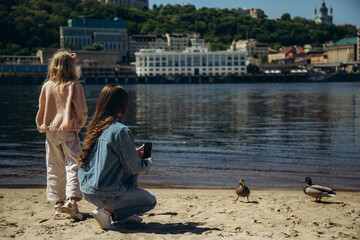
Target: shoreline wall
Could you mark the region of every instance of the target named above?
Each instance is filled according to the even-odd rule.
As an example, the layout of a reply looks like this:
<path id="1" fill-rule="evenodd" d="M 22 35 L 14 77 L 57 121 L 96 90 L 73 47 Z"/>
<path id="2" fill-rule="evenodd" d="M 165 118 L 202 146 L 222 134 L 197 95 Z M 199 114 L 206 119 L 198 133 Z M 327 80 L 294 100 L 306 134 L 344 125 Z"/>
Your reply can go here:
<path id="1" fill-rule="evenodd" d="M 342 73 L 337 73 L 335 74 L 322 75 L 318 74 L 257 74 L 237 76 L 232 75 L 230 76 L 174 76 L 171 78 L 163 76 L 146 77 L 128 76 L 124 76 L 113 78 L 101 77 L 95 78 L 79 79 L 84 84 L 106 84 L 110 83 L 129 84 L 207 84 L 212 83 L 216 84 L 223 83 L 285 83 L 308 82 L 355 82 L 360 81 L 360 74 Z M 6 75 L 2 74 L 0 77 L 0 85 L 38 85 L 43 83 L 45 79 L 44 75 L 23 74 L 21 75 Z"/>

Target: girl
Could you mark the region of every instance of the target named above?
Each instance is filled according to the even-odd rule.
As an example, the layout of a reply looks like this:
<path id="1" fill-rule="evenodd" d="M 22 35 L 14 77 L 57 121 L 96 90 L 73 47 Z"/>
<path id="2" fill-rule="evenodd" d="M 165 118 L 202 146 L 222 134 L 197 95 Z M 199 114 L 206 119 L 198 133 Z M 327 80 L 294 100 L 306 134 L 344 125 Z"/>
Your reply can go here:
<path id="1" fill-rule="evenodd" d="M 88 126 L 81 153 L 77 159 L 81 166 L 79 172 L 80 188 L 83 194 L 84 198 L 98 207 L 92 214 L 99 224 L 102 229 L 111 229 L 111 216 L 114 222 L 141 222 L 142 218 L 134 214 L 144 213 L 154 208 L 156 204 L 156 198 L 150 193 L 137 187 L 137 177 L 139 173 L 150 168 L 152 164 L 152 158 L 146 159 L 142 159 L 144 145 L 137 149 L 135 147 L 133 138 L 129 129 L 119 121 L 124 117 L 127 110 L 128 100 L 128 94 L 124 88 L 115 84 L 109 84 L 103 88 L 98 99 L 94 115 Z"/>
<path id="2" fill-rule="evenodd" d="M 46 153 L 47 175 L 47 199 L 56 202 L 54 209 L 55 214 L 62 212 L 66 212 L 75 220 L 82 220 L 83 216 L 78 210 L 76 202 L 81 200 L 82 196 L 79 186 L 78 175 L 78 167 L 76 159 L 81 150 L 78 133 L 85 124 L 87 119 L 87 109 L 83 89 L 78 80 L 76 73 L 76 54 L 60 49 L 54 55 L 48 67 L 48 74 L 45 83 L 43 84 L 39 100 L 39 109 L 36 118 L 36 124 L 40 133 L 46 132 Z"/>

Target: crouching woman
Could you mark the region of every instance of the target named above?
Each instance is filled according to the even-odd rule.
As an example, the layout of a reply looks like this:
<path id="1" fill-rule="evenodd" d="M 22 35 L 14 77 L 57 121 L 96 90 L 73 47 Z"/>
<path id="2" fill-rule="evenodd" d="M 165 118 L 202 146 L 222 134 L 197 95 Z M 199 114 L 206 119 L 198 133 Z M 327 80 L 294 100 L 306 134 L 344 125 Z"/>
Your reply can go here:
<path id="1" fill-rule="evenodd" d="M 111 219 L 115 222 L 141 222 L 142 218 L 137 215 L 148 211 L 154 208 L 156 204 L 156 199 L 152 194 L 145 190 L 137 187 L 137 178 L 139 173 L 147 170 L 152 166 L 153 158 L 142 159 L 143 151 L 143 146 L 136 149 L 131 131 L 125 125 L 120 122 L 127 110 L 128 100 L 128 95 L 125 89 L 119 85 L 113 84 L 109 84 L 104 87 L 100 94 L 94 115 L 87 128 L 87 132 L 84 141 L 82 151 L 77 160 L 80 165 L 79 173 L 80 187 L 84 198 L 98 208 L 92 212 L 92 214 L 102 229 L 108 229 L 112 228 Z"/>

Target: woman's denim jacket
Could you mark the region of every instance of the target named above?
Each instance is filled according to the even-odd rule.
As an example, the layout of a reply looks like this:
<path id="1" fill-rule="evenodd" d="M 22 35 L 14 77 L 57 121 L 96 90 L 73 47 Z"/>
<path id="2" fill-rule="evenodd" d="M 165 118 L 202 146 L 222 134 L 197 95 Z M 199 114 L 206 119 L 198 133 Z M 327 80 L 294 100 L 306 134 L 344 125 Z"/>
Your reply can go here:
<path id="1" fill-rule="evenodd" d="M 78 174 L 80 182 L 80 188 L 83 193 L 88 194 L 97 194 L 113 196 L 116 195 L 120 195 L 126 191 L 128 187 L 125 181 L 131 176 L 147 170 L 152 166 L 152 161 L 149 159 L 141 160 L 138 155 L 131 132 L 128 127 L 119 122 L 115 122 L 105 129 L 96 143 L 93 149 L 88 156 L 88 160 L 86 164 L 79 168 Z"/>

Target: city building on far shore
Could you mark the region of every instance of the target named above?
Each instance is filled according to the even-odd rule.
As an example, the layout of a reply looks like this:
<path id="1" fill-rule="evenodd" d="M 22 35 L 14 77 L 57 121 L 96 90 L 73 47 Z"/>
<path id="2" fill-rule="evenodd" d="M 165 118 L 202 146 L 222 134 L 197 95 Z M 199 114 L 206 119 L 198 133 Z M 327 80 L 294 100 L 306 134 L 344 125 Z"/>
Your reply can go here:
<path id="1" fill-rule="evenodd" d="M 0 72 L 13 72 L 34 73 L 32 72 L 39 73 L 46 73 L 47 71 L 47 64 L 45 64 L 41 63 L 41 61 L 40 57 L 36 56 L 30 56 L 0 55 Z"/>
<path id="2" fill-rule="evenodd" d="M 191 3 L 183 3 L 183 7 L 190 7 L 188 8 L 194 7 L 195 9 L 195 5 Z"/>
<path id="3" fill-rule="evenodd" d="M 309 54 L 308 53 L 307 58 L 310 59 L 310 64 L 323 64 L 328 62 L 327 55 L 328 54 L 322 53 L 315 54 L 317 53 L 313 54 L 315 53 L 311 54 Z"/>
<path id="4" fill-rule="evenodd" d="M 245 15 L 250 16 L 254 18 L 259 18 L 261 16 L 265 15 L 265 13 L 262 9 L 258 8 L 253 8 L 249 9 L 243 8 L 230 8 L 229 10 L 234 12 L 240 15 Z"/>
<path id="5" fill-rule="evenodd" d="M 207 44 L 206 45 L 205 40 L 200 38 L 200 34 L 196 33 L 190 34 L 185 34 L 167 33 L 166 35 L 165 33 L 166 41 L 166 50 L 171 51 L 182 51 L 186 49 L 187 47 L 191 46 L 191 39 L 197 39 L 197 42 L 201 44 L 203 46 L 209 48 Z"/>
<path id="6" fill-rule="evenodd" d="M 258 18 L 266 14 L 264 12 L 262 9 L 256 8 L 250 8 L 252 9 L 248 9 L 248 12 L 250 16 L 254 18 Z"/>
<path id="7" fill-rule="evenodd" d="M 237 8 L 230 8 L 229 10 L 234 12 L 239 15 L 249 15 L 249 13 L 247 9 L 243 8 L 239 8 L 241 7 Z"/>
<path id="8" fill-rule="evenodd" d="M 328 57 L 328 61 L 329 63 L 342 62 L 353 62 L 357 60 L 358 59 L 357 52 L 358 39 L 359 38 L 356 37 L 352 38 L 345 38 L 338 41 L 328 46 L 328 51 L 327 49 Z"/>
<path id="9" fill-rule="evenodd" d="M 250 39 L 246 40 L 240 40 L 236 42 L 233 42 L 230 48 L 230 49 L 237 50 L 246 50 L 248 54 L 248 57 L 256 55 L 258 57 L 265 55 L 267 56 L 269 52 L 269 44 L 267 43 L 261 43 L 259 42 L 255 39 Z"/>
<path id="10" fill-rule="evenodd" d="M 149 8 L 149 1 L 147 0 L 97 0 L 103 3 L 112 3 L 118 5 L 122 5 L 130 7 L 132 7 L 140 9 Z"/>
<path id="11" fill-rule="evenodd" d="M 306 54 L 303 48 L 299 46 L 294 46 L 292 47 L 288 47 L 281 49 L 278 53 L 270 54 L 268 56 L 268 61 L 269 63 L 276 62 L 284 64 L 294 63 L 296 58 L 299 57 L 304 57 Z"/>
<path id="12" fill-rule="evenodd" d="M 190 45 L 190 36 L 187 34 L 179 34 L 173 33 L 171 34 L 167 33 L 166 35 L 165 33 L 167 44 L 167 50 L 172 51 L 181 51 L 183 50 Z"/>
<path id="13" fill-rule="evenodd" d="M 158 35 L 150 35 L 152 34 L 146 35 L 142 35 L 138 34 L 140 35 L 133 35 L 129 37 L 129 61 L 133 62 L 134 60 L 135 62 L 135 52 L 137 52 L 141 50 L 142 49 L 166 49 L 167 47 L 167 40 L 165 36 Z"/>
<path id="14" fill-rule="evenodd" d="M 328 13 L 328 8 L 326 6 L 325 0 L 323 0 L 322 6 L 320 7 L 319 11 L 319 15 L 317 14 L 317 10 L 315 7 L 315 13 L 314 20 L 316 23 L 323 24 L 332 24 L 333 20 L 333 10 L 331 6 L 330 11 L 330 16 Z"/>
<path id="15" fill-rule="evenodd" d="M 360 29 L 358 29 L 357 32 L 357 61 L 360 62 Z"/>
<path id="16" fill-rule="evenodd" d="M 175 76 L 179 75 L 186 76 L 196 76 L 200 75 L 205 76 L 216 76 L 239 75 L 243 75 L 247 73 L 246 64 L 246 51 L 235 51 L 233 50 L 213 52 L 209 51 L 200 40 L 194 37 L 191 41 L 191 47 L 187 47 L 183 52 L 158 50 L 152 49 L 144 49 L 139 52 L 135 53 L 136 57 L 136 72 L 137 76 L 154 76 L 158 75 L 165 76 Z"/>
<path id="17" fill-rule="evenodd" d="M 63 47 L 75 46 L 78 49 L 82 49 L 87 46 L 92 46 L 95 44 L 100 45 L 104 51 L 116 51 L 120 54 L 122 61 L 126 61 L 126 58 L 128 50 L 128 36 L 126 27 L 126 23 L 121 19 L 116 19 L 112 20 L 108 19 L 103 19 L 77 18 L 68 20 L 68 26 L 60 26 L 60 46 Z"/>
<path id="18" fill-rule="evenodd" d="M 133 74 L 134 70 L 131 66 L 126 64 L 122 64 L 121 57 L 118 51 L 88 51 L 77 50 L 73 51 L 77 54 L 77 66 L 79 73 L 78 73 L 81 77 L 86 79 L 93 78 L 113 78 L 118 77 L 124 75 L 129 75 Z M 37 51 L 37 56 L 40 60 L 41 64 L 45 64 L 47 65 L 50 61 L 53 55 L 57 50 L 53 48 L 45 48 Z"/>
<path id="19" fill-rule="evenodd" d="M 200 35 L 195 33 L 193 34 L 178 34 L 174 33 L 172 34 L 156 35 L 152 34 L 146 35 L 133 35 L 129 37 L 129 61 L 135 61 L 135 52 L 139 52 L 142 49 L 163 49 L 169 51 L 183 51 L 191 45 L 190 38 L 197 38 L 204 46 L 209 47 L 205 44 L 205 40 L 200 39 Z"/>
<path id="20" fill-rule="evenodd" d="M 36 56 L 32 56 L 14 55 L 0 55 L 0 63 L 7 64 L 23 64 L 36 65 L 41 63 L 40 60 L 40 58 Z"/>

